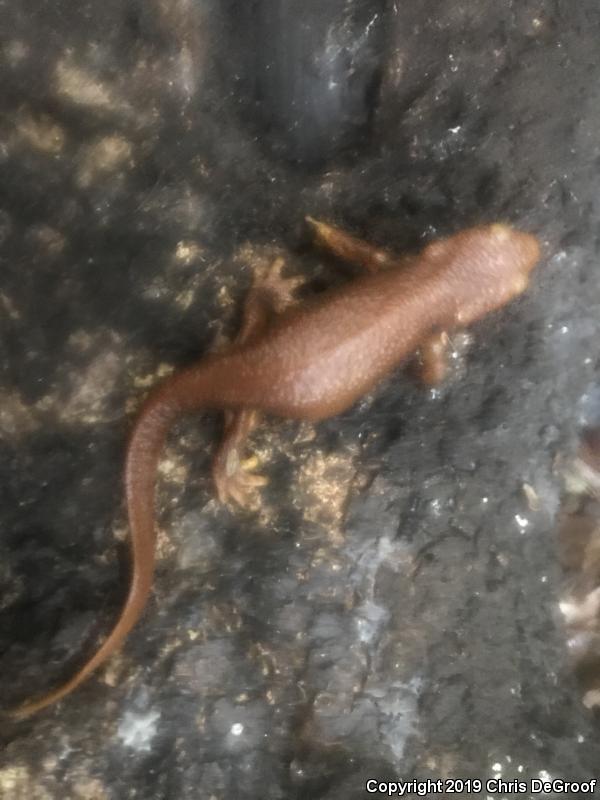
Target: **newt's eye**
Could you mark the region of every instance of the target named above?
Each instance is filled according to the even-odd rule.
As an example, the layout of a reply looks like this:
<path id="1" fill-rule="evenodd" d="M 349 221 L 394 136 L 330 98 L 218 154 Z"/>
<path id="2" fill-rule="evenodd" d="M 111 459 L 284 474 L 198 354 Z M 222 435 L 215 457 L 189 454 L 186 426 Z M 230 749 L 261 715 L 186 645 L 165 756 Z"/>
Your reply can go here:
<path id="1" fill-rule="evenodd" d="M 437 259 L 443 257 L 447 250 L 445 242 L 441 241 L 437 241 L 427 245 L 424 251 L 425 258 Z"/>
<path id="2" fill-rule="evenodd" d="M 525 274 L 520 274 L 513 280 L 512 285 L 513 290 L 516 294 L 520 294 L 525 291 L 525 290 L 529 284 L 529 278 Z"/>
<path id="3" fill-rule="evenodd" d="M 496 242 L 504 242 L 510 239 L 514 235 L 510 227 L 504 224 L 500 223 L 495 223 L 490 226 L 490 233 L 494 238 Z"/>

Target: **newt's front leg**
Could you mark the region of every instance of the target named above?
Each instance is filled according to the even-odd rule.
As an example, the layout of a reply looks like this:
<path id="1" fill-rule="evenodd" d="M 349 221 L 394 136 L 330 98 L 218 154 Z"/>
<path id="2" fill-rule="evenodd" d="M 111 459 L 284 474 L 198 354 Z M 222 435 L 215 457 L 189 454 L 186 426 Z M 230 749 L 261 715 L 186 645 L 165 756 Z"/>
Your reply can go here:
<path id="1" fill-rule="evenodd" d="M 443 381 L 448 371 L 448 353 L 450 346 L 450 337 L 446 331 L 442 330 L 433 334 L 420 346 L 415 363 L 415 371 L 419 380 L 427 386 L 435 386 Z"/>
<path id="2" fill-rule="evenodd" d="M 250 503 L 252 492 L 258 487 L 266 484 L 266 478 L 253 472 L 256 465 L 256 458 L 242 459 L 241 452 L 247 438 L 260 422 L 260 413 L 255 409 L 244 409 L 237 411 L 226 411 L 223 436 L 213 460 L 212 474 L 220 502 L 233 500 L 243 507 Z M 293 293 L 303 281 L 297 278 L 282 278 L 281 271 L 284 265 L 283 259 L 277 257 L 264 274 L 255 273 L 253 284 L 245 301 L 241 327 L 231 347 L 243 345 L 263 334 L 275 316 L 294 303 Z"/>
<path id="3" fill-rule="evenodd" d="M 389 266 L 399 261 L 384 250 L 375 247 L 362 240 L 352 236 L 337 228 L 308 216 L 306 220 L 313 228 L 317 242 L 323 247 L 337 257 L 363 268 L 371 272 L 375 272 L 381 268 Z"/>

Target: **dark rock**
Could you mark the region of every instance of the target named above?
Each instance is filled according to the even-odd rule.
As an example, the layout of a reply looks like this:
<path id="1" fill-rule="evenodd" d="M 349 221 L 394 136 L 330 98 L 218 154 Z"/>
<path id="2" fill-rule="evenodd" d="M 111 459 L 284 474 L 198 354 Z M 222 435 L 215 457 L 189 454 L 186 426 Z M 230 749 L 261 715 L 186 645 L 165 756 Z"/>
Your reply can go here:
<path id="1" fill-rule="evenodd" d="M 253 441 L 270 479 L 258 515 L 219 508 L 211 498 L 208 454 L 219 430 L 214 416 L 180 422 L 167 448 L 159 506 L 159 564 L 154 599 L 120 655 L 59 706 L 22 723 L 2 725 L 0 793 L 3 797 L 160 798 L 362 798 L 368 777 L 596 777 L 598 722 L 581 702 L 558 613 L 561 579 L 554 526 L 560 499 L 560 466 L 575 449 L 579 427 L 597 424 L 599 411 L 598 150 L 600 14 L 593 0 L 500 2 L 348 3 L 292 3 L 251 3 L 232 21 L 230 5 L 207 0 L 114 0 L 32 4 L 5 2 L 0 37 L 0 314 L 0 662 L 2 708 L 56 685 L 84 660 L 116 614 L 128 581 L 120 473 L 130 414 L 153 381 L 204 353 L 218 337 L 233 332 L 253 263 L 275 248 L 318 287 L 343 278 L 301 235 L 304 214 L 326 218 L 397 252 L 483 220 L 505 219 L 538 234 L 545 258 L 523 298 L 476 326 L 447 384 L 425 392 L 399 372 L 357 408 L 314 429 L 274 423 Z M 348 27 L 334 58 L 323 60 L 336 15 L 348 13 Z M 302 50 L 320 67 L 312 76 L 294 59 L 273 74 L 266 67 Z M 261 47 L 252 59 L 240 42 L 246 25 Z M 241 63 L 248 83 L 232 87 L 231 76 Z M 324 99 L 328 80 L 340 81 L 329 105 Z"/>

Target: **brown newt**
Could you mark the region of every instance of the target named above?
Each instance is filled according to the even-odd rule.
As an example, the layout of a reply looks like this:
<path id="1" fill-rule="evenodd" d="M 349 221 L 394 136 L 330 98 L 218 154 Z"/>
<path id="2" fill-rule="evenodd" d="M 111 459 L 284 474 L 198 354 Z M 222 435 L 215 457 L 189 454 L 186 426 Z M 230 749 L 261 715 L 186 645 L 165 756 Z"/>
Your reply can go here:
<path id="1" fill-rule="evenodd" d="M 108 638 L 76 674 L 61 687 L 8 713 L 14 718 L 23 718 L 70 694 L 120 646 L 142 613 L 151 589 L 155 556 L 155 482 L 159 458 L 169 426 L 183 413 L 203 409 L 225 410 L 225 433 L 212 465 L 219 499 L 245 503 L 249 491 L 264 480 L 245 469 L 239 455 L 244 439 L 257 423 L 260 412 L 315 422 L 339 413 L 350 406 L 396 366 L 419 351 L 423 379 L 431 384 L 443 378 L 448 332 L 463 328 L 504 305 L 527 288 L 530 272 L 541 257 L 537 238 L 502 224 L 475 227 L 429 244 L 420 254 L 400 259 L 330 226 L 309 218 L 319 244 L 333 254 L 363 267 L 365 272 L 355 280 L 303 303 L 294 303 L 292 293 L 298 282 L 281 277 L 282 260 L 278 258 L 266 275 L 256 279 L 247 299 L 240 334 L 225 352 L 209 355 L 195 365 L 173 375 L 151 393 L 142 406 L 130 437 L 125 464 L 125 490 L 130 530 L 132 569 L 130 588 L 121 614 Z"/>

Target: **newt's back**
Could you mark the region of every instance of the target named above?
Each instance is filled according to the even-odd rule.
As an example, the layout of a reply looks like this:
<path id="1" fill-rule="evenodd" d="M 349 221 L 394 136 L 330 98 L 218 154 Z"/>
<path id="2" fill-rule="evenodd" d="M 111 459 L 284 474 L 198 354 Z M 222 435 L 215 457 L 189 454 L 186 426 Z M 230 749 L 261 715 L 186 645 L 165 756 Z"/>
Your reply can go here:
<path id="1" fill-rule="evenodd" d="M 288 311 L 275 320 L 262 337 L 223 359 L 225 385 L 220 381 L 226 402 L 261 408 L 285 416 L 319 419 L 336 414 L 348 407 L 387 373 L 413 353 L 434 331 L 454 329 L 468 324 L 501 306 L 525 289 L 528 275 L 539 258 L 539 245 L 534 237 L 497 224 L 468 230 L 429 246 L 410 262 L 360 278 Z"/>

